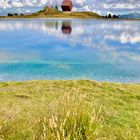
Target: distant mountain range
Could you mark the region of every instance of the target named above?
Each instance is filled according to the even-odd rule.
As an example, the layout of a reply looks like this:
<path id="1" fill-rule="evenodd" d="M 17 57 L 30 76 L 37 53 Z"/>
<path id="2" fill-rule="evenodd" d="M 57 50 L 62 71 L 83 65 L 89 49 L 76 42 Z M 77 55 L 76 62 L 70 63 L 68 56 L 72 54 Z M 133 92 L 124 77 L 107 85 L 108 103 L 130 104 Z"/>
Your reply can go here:
<path id="1" fill-rule="evenodd" d="M 140 19 L 140 13 L 131 13 L 129 14 L 119 15 L 119 18 L 127 18 Z"/>

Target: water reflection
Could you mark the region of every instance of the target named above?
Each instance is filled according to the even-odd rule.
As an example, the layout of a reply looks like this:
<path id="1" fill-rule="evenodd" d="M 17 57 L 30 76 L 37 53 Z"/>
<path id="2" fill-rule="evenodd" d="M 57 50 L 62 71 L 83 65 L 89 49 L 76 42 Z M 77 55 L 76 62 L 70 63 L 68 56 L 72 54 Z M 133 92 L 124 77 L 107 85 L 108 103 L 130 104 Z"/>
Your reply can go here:
<path id="1" fill-rule="evenodd" d="M 48 29 L 53 29 L 57 30 L 59 25 L 58 26 L 58 22 L 56 20 L 55 22 L 51 21 L 52 22 L 46 22 L 44 23 L 47 30 Z"/>
<path id="2" fill-rule="evenodd" d="M 84 78 L 107 81 L 115 81 L 136 82 L 140 82 L 140 26 L 139 21 L 114 21 L 92 20 L 79 20 L 75 19 L 71 20 L 53 19 L 43 19 L 37 20 L 33 19 L 31 20 L 1 20 L 0 23 L 0 80 L 25 80 L 28 78 L 31 79 L 73 79 Z M 20 73 L 18 79 L 17 78 L 16 73 Z"/>
<path id="3" fill-rule="evenodd" d="M 61 30 L 62 28 L 62 33 L 67 34 L 71 34 L 72 30 L 71 22 L 69 21 L 63 21 L 62 26 Z"/>

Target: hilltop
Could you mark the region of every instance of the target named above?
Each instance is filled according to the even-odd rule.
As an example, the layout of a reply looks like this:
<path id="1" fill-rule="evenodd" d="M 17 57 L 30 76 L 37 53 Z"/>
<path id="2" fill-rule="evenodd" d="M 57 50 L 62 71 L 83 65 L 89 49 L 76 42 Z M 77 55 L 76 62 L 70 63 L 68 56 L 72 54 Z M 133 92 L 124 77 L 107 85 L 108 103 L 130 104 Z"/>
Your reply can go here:
<path id="1" fill-rule="evenodd" d="M 0 18 L 101 18 L 101 16 L 96 13 L 90 12 L 66 12 L 60 11 L 54 8 L 52 8 L 45 6 L 47 7 L 45 7 L 41 10 L 35 13 L 23 15 L 24 14 L 17 15 L 19 14 L 13 13 L 14 14 L 10 13 L 9 12 L 8 16 L 1 16 Z"/>

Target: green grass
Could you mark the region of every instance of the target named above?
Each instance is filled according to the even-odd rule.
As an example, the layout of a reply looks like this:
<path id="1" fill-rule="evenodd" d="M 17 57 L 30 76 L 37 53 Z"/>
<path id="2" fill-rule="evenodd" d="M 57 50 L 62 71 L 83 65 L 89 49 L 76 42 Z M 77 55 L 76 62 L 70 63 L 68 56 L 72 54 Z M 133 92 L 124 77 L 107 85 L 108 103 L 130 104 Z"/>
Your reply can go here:
<path id="1" fill-rule="evenodd" d="M 38 81 L 16 82 L 4 82 L 0 83 L 0 140 L 87 140 L 139 140 L 140 138 L 140 85 L 138 84 L 103 83 L 99 82 L 84 80 L 77 81 Z"/>

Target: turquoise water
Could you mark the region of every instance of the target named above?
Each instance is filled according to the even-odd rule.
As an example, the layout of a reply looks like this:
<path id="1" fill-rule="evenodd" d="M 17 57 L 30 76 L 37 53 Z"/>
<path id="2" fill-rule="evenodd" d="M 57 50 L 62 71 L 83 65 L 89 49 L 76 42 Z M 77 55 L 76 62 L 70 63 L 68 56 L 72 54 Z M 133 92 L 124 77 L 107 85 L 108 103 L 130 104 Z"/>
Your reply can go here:
<path id="1" fill-rule="evenodd" d="M 0 81 L 12 81 L 14 80 L 19 81 L 37 79 L 92 79 L 100 81 L 130 82 L 140 82 L 140 21 L 125 21 L 97 20 L 59 19 L 21 19 L 15 20 L 0 20 Z"/>

